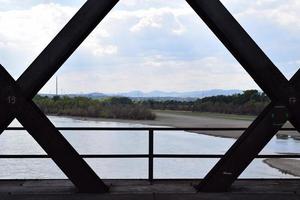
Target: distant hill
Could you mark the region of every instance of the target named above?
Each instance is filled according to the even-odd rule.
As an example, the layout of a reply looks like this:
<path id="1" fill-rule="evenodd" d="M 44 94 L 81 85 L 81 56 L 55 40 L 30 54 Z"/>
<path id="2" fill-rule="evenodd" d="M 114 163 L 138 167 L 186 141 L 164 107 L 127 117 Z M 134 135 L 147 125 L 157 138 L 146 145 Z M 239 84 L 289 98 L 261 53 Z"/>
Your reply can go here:
<path id="1" fill-rule="evenodd" d="M 90 93 L 83 96 L 94 99 L 97 98 L 101 98 L 109 96 L 103 93 L 93 92 L 95 93 Z"/>
<path id="2" fill-rule="evenodd" d="M 128 97 L 139 98 L 162 97 L 184 98 L 200 98 L 213 96 L 222 95 L 230 95 L 237 94 L 243 92 L 240 90 L 227 90 L 216 89 L 212 90 L 195 91 L 187 92 L 171 92 L 157 91 L 145 92 L 137 91 L 133 91 L 125 93 L 118 93 L 114 95 L 118 95 Z"/>
<path id="3" fill-rule="evenodd" d="M 81 96 L 96 99 L 114 96 L 120 96 L 127 97 L 135 99 L 154 99 L 163 101 L 166 100 L 178 100 L 182 101 L 187 100 L 195 100 L 199 98 L 210 97 L 212 96 L 223 95 L 227 96 L 230 95 L 242 93 L 242 90 L 228 90 L 215 89 L 211 90 L 196 91 L 184 92 L 176 92 L 154 91 L 148 92 L 136 91 L 132 91 L 124 93 L 99 93 L 97 92 L 85 94 L 68 94 L 64 96 L 74 97 Z M 39 94 L 42 96 L 55 96 L 52 94 Z"/>
<path id="4" fill-rule="evenodd" d="M 95 93 L 81 94 L 65 94 L 61 96 L 76 97 L 85 97 L 95 99 L 104 98 L 109 96 L 102 93 L 94 92 Z M 52 94 L 38 94 L 41 96 L 45 96 L 52 97 L 56 95 Z"/>
<path id="5" fill-rule="evenodd" d="M 227 95 L 225 96 L 242 93 L 242 90 L 227 90 L 215 89 L 213 90 L 194 91 L 188 92 L 166 92 L 157 90 L 149 92 L 143 92 L 138 90 L 122 93 L 102 93 L 96 92 L 85 94 L 67 94 L 64 96 L 75 97 L 81 96 L 96 99 L 113 96 L 122 96 L 126 97 L 142 99 L 146 98 L 157 98 L 162 100 L 185 99 L 195 99 L 214 96 L 221 95 Z M 46 96 L 55 96 L 52 94 L 41 94 L 39 95 Z"/>

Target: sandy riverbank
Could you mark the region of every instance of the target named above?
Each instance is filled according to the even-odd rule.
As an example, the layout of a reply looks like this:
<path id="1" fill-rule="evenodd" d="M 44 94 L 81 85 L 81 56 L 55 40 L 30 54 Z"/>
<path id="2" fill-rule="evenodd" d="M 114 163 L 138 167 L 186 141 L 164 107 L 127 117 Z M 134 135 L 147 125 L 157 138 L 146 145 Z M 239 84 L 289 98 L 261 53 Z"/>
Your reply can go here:
<path id="1" fill-rule="evenodd" d="M 262 161 L 271 167 L 276 169 L 282 172 L 282 173 L 289 174 L 295 176 L 300 176 L 300 160 L 292 159 L 264 159 L 266 160 Z"/>
<path id="2" fill-rule="evenodd" d="M 125 120 L 117 119 L 95 118 L 91 118 L 73 117 L 77 119 L 82 119 L 98 121 L 111 121 L 115 122 L 126 123 L 141 124 L 147 126 L 147 125 L 154 126 L 165 126 L 181 128 L 182 127 L 186 128 L 187 127 L 197 127 L 206 128 L 210 127 L 221 128 L 238 128 L 247 127 L 252 123 L 253 118 L 233 115 L 228 115 L 200 114 L 189 112 L 167 111 L 154 111 L 157 116 L 155 120 Z M 228 138 L 238 138 L 242 133 L 242 131 L 194 131 L 197 133 L 219 137 Z M 294 131 L 279 132 L 282 134 L 292 136 L 300 135 Z M 288 123 L 285 127 L 292 127 Z"/>
<path id="3" fill-rule="evenodd" d="M 93 118 L 71 117 L 76 119 L 85 120 L 113 122 L 127 123 L 132 124 L 141 124 L 146 126 L 157 126 L 182 127 L 204 127 L 229 128 L 233 127 L 235 128 L 248 127 L 251 123 L 253 119 L 249 118 L 243 118 L 239 119 L 239 116 L 227 116 L 206 115 L 202 115 L 195 113 L 187 112 L 159 111 L 155 111 L 157 118 L 154 120 L 127 120 L 113 119 L 97 118 Z M 300 176 L 300 161 L 293 159 L 265 159 L 264 162 L 271 167 L 275 168 L 281 172 L 296 176 Z M 203 132 L 196 132 L 202 134 L 219 137 L 228 138 L 238 138 L 242 133 L 242 131 L 207 131 Z M 280 132 L 280 134 L 292 136 L 299 136 L 300 134 L 294 131 L 283 131 L 285 132 Z M 292 127 L 288 123 L 285 127 Z"/>

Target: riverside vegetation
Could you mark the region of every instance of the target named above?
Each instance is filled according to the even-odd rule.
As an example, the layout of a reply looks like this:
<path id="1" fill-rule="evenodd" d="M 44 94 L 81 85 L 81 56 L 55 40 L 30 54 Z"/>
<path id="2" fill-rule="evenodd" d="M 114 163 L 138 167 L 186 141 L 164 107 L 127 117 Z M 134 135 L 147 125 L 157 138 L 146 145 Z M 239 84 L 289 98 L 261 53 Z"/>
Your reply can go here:
<path id="1" fill-rule="evenodd" d="M 85 117 L 104 118 L 123 119 L 142 120 L 154 120 L 156 115 L 152 113 L 151 110 L 140 104 L 135 103 L 131 99 L 124 97 L 113 97 L 100 100 L 83 97 L 54 96 L 53 98 L 37 95 L 34 99 L 35 102 L 42 111 L 47 114 L 66 116 L 76 116 Z"/>
<path id="2" fill-rule="evenodd" d="M 178 101 L 172 100 L 160 101 L 151 99 L 147 99 L 140 101 L 135 101 L 126 97 L 111 97 L 100 99 L 93 99 L 85 97 L 78 97 L 58 96 L 50 97 L 37 95 L 34 100 L 42 111 L 47 114 L 71 116 L 89 117 L 137 120 L 154 120 L 156 116 L 151 110 L 173 110 L 180 111 L 205 112 L 231 114 L 246 115 L 258 115 L 270 101 L 266 95 L 256 90 L 247 90 L 242 93 L 228 96 L 220 95 L 219 96 L 207 97 L 193 101 Z"/>
<path id="3" fill-rule="evenodd" d="M 230 96 L 221 95 L 209 97 L 202 98 L 195 101 L 176 101 L 172 100 L 168 101 L 157 101 L 153 100 L 141 101 L 139 103 L 150 109 L 159 110 L 170 110 L 185 111 L 200 112 L 221 113 L 226 114 L 249 115 L 258 115 L 266 106 L 270 101 L 266 94 L 260 92 L 256 90 L 247 90 L 240 94 L 228 95 Z"/>

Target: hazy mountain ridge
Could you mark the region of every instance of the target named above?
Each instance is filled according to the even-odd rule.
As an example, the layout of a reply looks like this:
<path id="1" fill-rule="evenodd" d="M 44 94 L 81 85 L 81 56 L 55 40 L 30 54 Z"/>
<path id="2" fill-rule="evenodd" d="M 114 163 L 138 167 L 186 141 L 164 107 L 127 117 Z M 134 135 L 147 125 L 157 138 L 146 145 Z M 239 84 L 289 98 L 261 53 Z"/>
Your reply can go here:
<path id="1" fill-rule="evenodd" d="M 122 93 L 103 93 L 97 92 L 82 94 L 66 94 L 63 96 L 76 97 L 81 96 L 95 99 L 98 98 L 102 98 L 114 96 L 120 96 L 132 98 L 137 99 L 141 99 L 145 98 L 147 99 L 151 98 L 155 98 L 163 100 L 171 100 L 182 99 L 180 100 L 189 99 L 194 99 L 208 97 L 213 96 L 224 95 L 226 96 L 240 93 L 244 92 L 242 90 L 238 90 L 234 89 L 230 90 L 214 89 L 212 90 L 195 91 L 183 92 L 168 92 L 156 90 L 157 91 L 145 92 L 139 91 L 139 90 Z M 52 94 L 40 94 L 43 96 L 55 96 Z"/>
<path id="2" fill-rule="evenodd" d="M 114 94 L 118 96 L 135 97 L 147 97 L 145 98 L 154 97 L 161 97 L 188 98 L 200 98 L 212 96 L 223 95 L 230 95 L 237 94 L 242 92 L 242 90 L 227 90 L 216 89 L 212 90 L 195 91 L 185 92 L 171 92 L 157 91 L 145 92 L 137 91 L 133 91 L 125 93 L 120 93 Z"/>

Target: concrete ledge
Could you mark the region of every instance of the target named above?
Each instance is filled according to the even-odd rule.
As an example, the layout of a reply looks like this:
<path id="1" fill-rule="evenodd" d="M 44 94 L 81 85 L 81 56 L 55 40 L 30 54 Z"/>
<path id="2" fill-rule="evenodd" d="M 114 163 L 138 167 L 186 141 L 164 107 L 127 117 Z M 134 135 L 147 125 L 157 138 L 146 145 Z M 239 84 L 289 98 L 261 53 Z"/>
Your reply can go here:
<path id="1" fill-rule="evenodd" d="M 0 181 L 0 200 L 25 200 L 29 199 L 58 200 L 87 200 L 102 199 L 106 200 L 128 199 L 133 200 L 137 199 L 142 200 L 159 199 L 186 200 L 203 199 L 210 200 L 221 199 L 219 200 L 227 199 L 248 200 L 253 199 L 257 200 L 262 199 L 266 200 L 289 199 L 300 199 L 300 180 L 238 180 L 233 186 L 231 191 L 226 193 L 197 193 L 193 187 L 193 186 L 200 181 L 174 181 L 168 180 L 156 181 L 152 184 L 144 180 L 105 180 L 106 184 L 110 185 L 111 191 L 107 194 L 81 194 L 76 192 L 76 189 L 69 180 L 7 180 L 3 181 Z"/>

